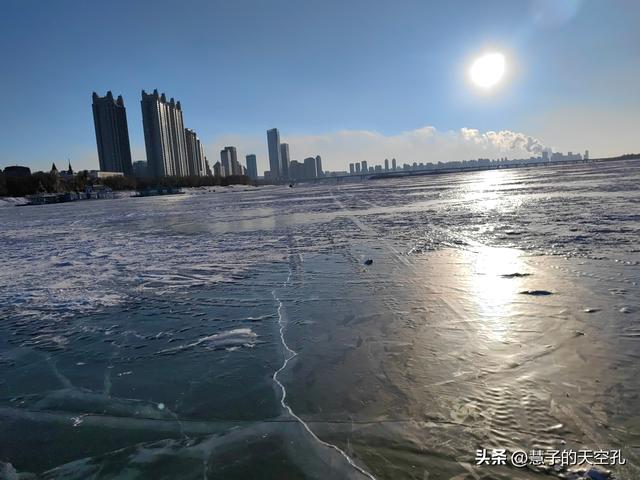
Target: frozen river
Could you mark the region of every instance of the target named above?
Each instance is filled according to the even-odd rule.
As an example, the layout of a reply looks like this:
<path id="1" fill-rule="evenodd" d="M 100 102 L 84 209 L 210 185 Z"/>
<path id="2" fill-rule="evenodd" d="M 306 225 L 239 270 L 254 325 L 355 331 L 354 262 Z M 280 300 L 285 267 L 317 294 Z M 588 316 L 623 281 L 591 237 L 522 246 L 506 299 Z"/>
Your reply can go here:
<path id="1" fill-rule="evenodd" d="M 168 197 L 136 198 L 0 209 L 0 454 L 5 476 L 30 472 L 46 478 L 376 479 L 504 479 L 571 478 L 570 472 L 546 470 L 536 466 L 476 465 L 476 450 L 619 450 L 626 463 L 607 467 L 622 479 L 640 479 L 640 161 L 552 168 L 503 170 L 331 185 L 224 189 Z"/>

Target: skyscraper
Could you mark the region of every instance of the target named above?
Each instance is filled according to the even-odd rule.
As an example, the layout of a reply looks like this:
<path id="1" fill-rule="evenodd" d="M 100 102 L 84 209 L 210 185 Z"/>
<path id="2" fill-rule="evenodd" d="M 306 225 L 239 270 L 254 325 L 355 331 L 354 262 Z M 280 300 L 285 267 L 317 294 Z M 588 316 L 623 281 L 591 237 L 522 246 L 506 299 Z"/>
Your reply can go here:
<path id="1" fill-rule="evenodd" d="M 367 173 L 368 171 L 367 161 L 365 160 L 366 161 L 361 161 L 361 168 L 363 172 L 363 173 Z"/>
<path id="2" fill-rule="evenodd" d="M 100 170 L 112 172 L 120 172 L 126 175 L 133 175 L 131 154 L 125 106 L 121 94 L 115 101 L 111 90 L 103 97 L 99 97 L 94 91 L 92 95 L 93 101 L 92 105 Z"/>
<path id="3" fill-rule="evenodd" d="M 395 158 L 392 158 L 392 170 L 395 171 L 397 167 L 397 163 Z"/>
<path id="4" fill-rule="evenodd" d="M 250 155 L 246 155 L 246 162 L 247 174 L 251 179 L 255 180 L 258 176 L 256 155 L 254 154 L 248 154 Z"/>
<path id="5" fill-rule="evenodd" d="M 271 174 L 271 179 L 277 179 L 281 177 L 281 168 L 282 160 L 281 162 L 280 140 L 278 128 L 274 128 L 267 131 L 269 163 Z"/>
<path id="6" fill-rule="evenodd" d="M 303 163 L 304 173 L 303 178 L 317 178 L 316 160 L 313 156 L 305 158 Z"/>
<path id="7" fill-rule="evenodd" d="M 303 164 L 293 159 L 290 163 L 289 167 L 290 178 L 295 180 L 304 178 L 304 168 Z"/>
<path id="8" fill-rule="evenodd" d="M 219 161 L 214 164 L 213 171 L 213 175 L 216 177 L 225 177 L 226 175 L 223 167 L 220 161 Z"/>
<path id="9" fill-rule="evenodd" d="M 322 177 L 323 175 L 322 162 L 320 154 L 315 157 L 316 167 L 316 176 L 318 177 Z"/>
<path id="10" fill-rule="evenodd" d="M 209 166 L 206 155 L 204 149 L 204 145 L 199 141 L 198 143 L 199 145 L 201 162 L 202 170 L 201 176 L 210 176 L 211 174 Z"/>
<path id="11" fill-rule="evenodd" d="M 245 173 L 242 166 L 239 162 L 237 158 L 237 152 L 235 147 L 230 147 L 232 152 L 232 170 L 234 175 L 244 175 Z"/>
<path id="12" fill-rule="evenodd" d="M 171 176 L 184 176 L 188 174 L 186 142 L 181 105 L 172 98 L 167 102 L 165 94 L 159 95 L 157 89 L 151 94 L 147 94 L 143 89 L 141 102 L 146 150 L 149 173 L 154 177 Z"/>
<path id="13" fill-rule="evenodd" d="M 222 168 L 221 172 L 221 176 L 228 176 L 232 175 L 231 164 L 231 152 L 226 148 L 220 151 L 220 163 Z"/>
<path id="14" fill-rule="evenodd" d="M 195 131 L 189 129 L 185 129 L 185 136 L 187 156 L 188 175 L 195 176 L 206 176 L 206 172 L 205 159 L 203 147 Z"/>
<path id="15" fill-rule="evenodd" d="M 280 163 L 281 170 L 280 168 L 282 179 L 286 179 L 290 178 L 289 171 L 290 158 L 289 151 L 289 145 L 286 143 L 281 143 L 280 145 L 281 165 Z"/>
<path id="16" fill-rule="evenodd" d="M 361 168 L 361 164 L 359 163 L 355 163 L 355 171 L 356 173 L 360 173 Z"/>
<path id="17" fill-rule="evenodd" d="M 384 170 L 387 171 L 389 170 L 389 162 L 388 158 L 385 158 L 384 163 Z"/>
<path id="18" fill-rule="evenodd" d="M 227 176 L 234 175 L 242 175 L 242 167 L 239 163 L 237 159 L 237 152 L 236 147 L 232 146 L 227 146 L 222 150 L 220 151 L 221 163 L 224 167 Z"/>
<path id="19" fill-rule="evenodd" d="M 355 164 L 351 163 L 349 165 L 349 170 L 350 174 L 354 174 L 355 173 L 354 169 L 354 165 Z"/>

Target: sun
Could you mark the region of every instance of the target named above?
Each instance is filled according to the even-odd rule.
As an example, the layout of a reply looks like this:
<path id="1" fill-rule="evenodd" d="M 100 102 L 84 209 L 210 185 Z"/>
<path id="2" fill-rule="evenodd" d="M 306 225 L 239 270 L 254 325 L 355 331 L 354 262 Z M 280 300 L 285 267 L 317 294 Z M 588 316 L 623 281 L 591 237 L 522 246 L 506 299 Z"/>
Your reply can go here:
<path id="1" fill-rule="evenodd" d="M 495 52 L 496 53 L 488 53 L 476 59 L 473 63 L 470 69 L 470 77 L 474 84 L 484 89 L 488 89 L 499 83 L 505 74 L 505 58 L 503 54 Z"/>

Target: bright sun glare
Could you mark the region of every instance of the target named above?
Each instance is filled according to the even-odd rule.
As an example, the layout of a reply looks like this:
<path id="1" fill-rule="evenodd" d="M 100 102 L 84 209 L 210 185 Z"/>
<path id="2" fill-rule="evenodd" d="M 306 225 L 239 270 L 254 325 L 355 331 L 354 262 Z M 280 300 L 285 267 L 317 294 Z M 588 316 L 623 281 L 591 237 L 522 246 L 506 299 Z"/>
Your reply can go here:
<path id="1" fill-rule="evenodd" d="M 482 88 L 488 89 L 500 82 L 505 72 L 505 58 L 503 54 L 499 53 L 490 53 L 482 56 L 474 61 L 470 69 L 470 75 L 473 83 Z"/>

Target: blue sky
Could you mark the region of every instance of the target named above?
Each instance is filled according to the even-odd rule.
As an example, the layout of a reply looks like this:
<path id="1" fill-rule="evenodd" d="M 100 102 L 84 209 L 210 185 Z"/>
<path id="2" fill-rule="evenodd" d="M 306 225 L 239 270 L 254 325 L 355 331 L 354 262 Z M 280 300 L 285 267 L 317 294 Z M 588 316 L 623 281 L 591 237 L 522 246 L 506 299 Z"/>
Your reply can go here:
<path id="1" fill-rule="evenodd" d="M 134 159 L 145 159 L 139 91 L 157 88 L 182 102 L 186 126 L 196 130 L 206 145 L 207 156 L 215 162 L 220 148 L 230 141 L 236 143 L 241 154 L 258 153 L 260 167 L 266 167 L 266 130 L 276 125 L 291 144 L 293 158 L 322 154 L 328 169 L 344 168 L 344 161 L 367 159 L 375 164 L 388 154 L 409 161 L 451 160 L 450 155 L 500 154 L 500 150 L 462 137 L 459 129 L 519 132 L 555 149 L 581 151 L 588 147 L 594 156 L 640 151 L 640 30 L 640 3 L 632 1 L 564 0 L 502 1 L 349 1 L 317 0 L 139 1 L 3 0 L 0 21 L 0 52 L 2 60 L 0 83 L 4 96 L 0 117 L 0 165 L 25 164 L 39 170 L 70 157 L 75 167 L 98 168 L 91 108 L 91 91 L 124 95 Z M 469 84 L 467 70 L 472 59 L 488 49 L 506 54 L 508 74 L 503 83 L 488 95 Z M 437 136 L 411 146 L 403 145 L 426 127 L 434 127 Z M 459 148 L 437 149 L 433 144 L 462 142 Z"/>

